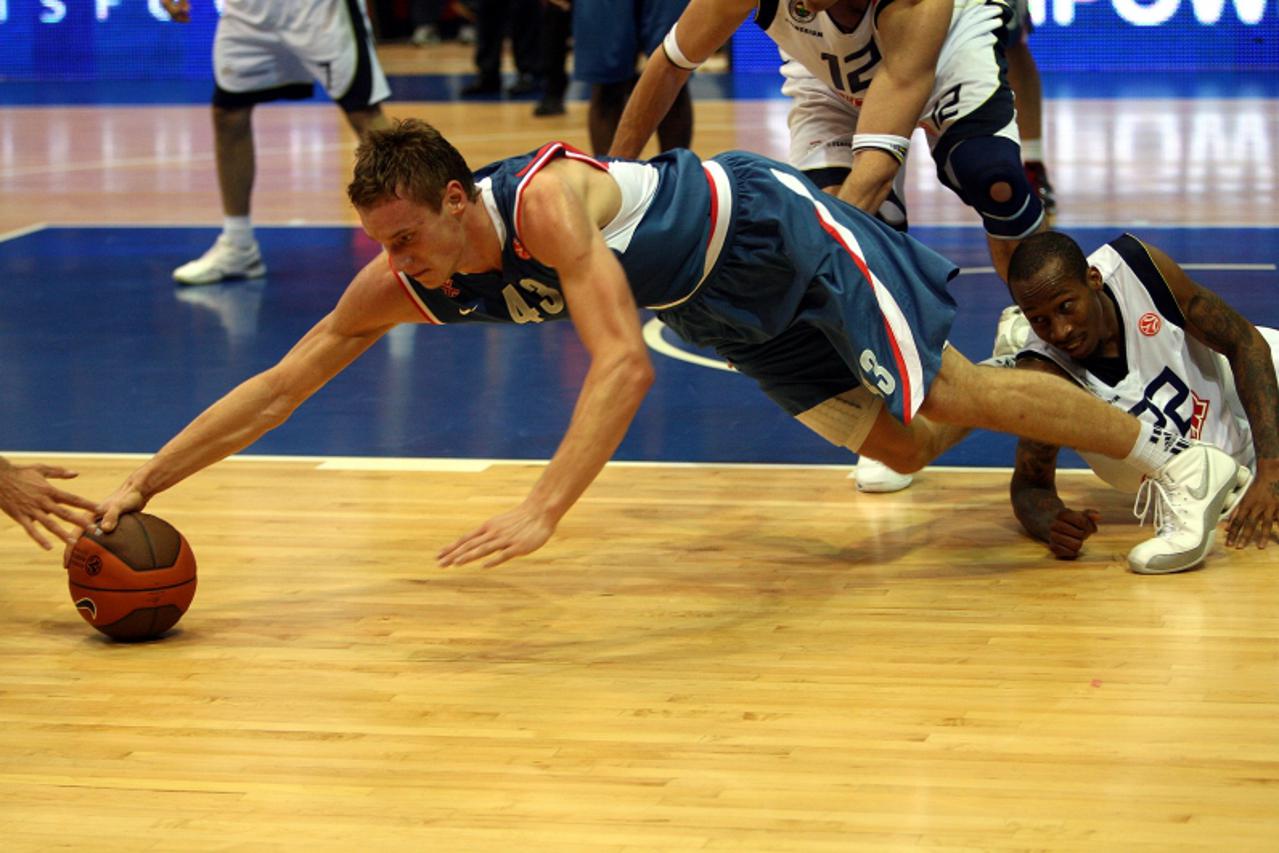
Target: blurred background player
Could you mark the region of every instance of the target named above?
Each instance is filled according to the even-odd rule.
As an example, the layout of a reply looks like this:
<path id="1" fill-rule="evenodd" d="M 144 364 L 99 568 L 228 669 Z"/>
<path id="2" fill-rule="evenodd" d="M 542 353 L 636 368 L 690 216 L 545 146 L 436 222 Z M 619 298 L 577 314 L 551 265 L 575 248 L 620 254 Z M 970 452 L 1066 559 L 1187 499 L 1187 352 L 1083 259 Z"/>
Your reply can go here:
<path id="1" fill-rule="evenodd" d="M 297 0 L 288 4 L 264 0 L 225 0 L 216 30 L 213 56 L 215 83 L 212 105 L 218 178 L 224 217 L 222 234 L 204 255 L 173 270 L 173 279 L 183 285 L 209 284 L 235 278 L 257 278 L 267 271 L 251 227 L 250 204 L 255 167 L 252 115 L 255 105 L 279 99 L 298 100 L 311 98 L 317 80 L 344 112 L 352 128 L 361 137 L 370 130 L 390 125 L 379 104 L 391 94 L 374 49 L 370 25 L 362 5 L 341 0 Z M 189 21 L 190 0 L 161 0 L 174 22 Z"/>
<path id="2" fill-rule="evenodd" d="M 637 80 L 636 61 L 639 56 L 652 54 L 688 4 L 688 0 L 572 0 L 574 42 L 574 78 L 590 84 L 588 127 L 592 152 L 603 155 L 614 146 L 614 137 Z M 661 150 L 692 147 L 693 109 L 686 76 L 670 90 L 660 114 L 654 114 L 643 139 L 626 157 L 639 157 L 645 142 L 656 130 Z"/>
<path id="3" fill-rule="evenodd" d="M 1049 180 L 1044 162 L 1043 142 L 1042 89 L 1039 72 L 1027 41 L 1034 27 L 1028 8 L 1028 0 L 1016 0 L 1014 10 L 1015 14 L 1005 49 L 1008 71 L 1008 82 L 1014 93 L 1023 162 L 1028 182 L 1038 195 L 1044 209 L 1046 223 L 1051 226 L 1055 220 L 1057 208 L 1054 190 Z"/>
<path id="4" fill-rule="evenodd" d="M 1254 473 L 1253 485 L 1234 509 L 1226 543 L 1244 548 L 1251 540 L 1264 547 L 1279 516 L 1279 393 L 1275 362 L 1279 332 L 1256 328 L 1212 291 L 1195 282 L 1168 255 L 1130 235 L 1122 235 L 1086 257 L 1072 238 L 1055 231 L 1029 237 L 1014 253 L 1010 267 L 1010 289 L 1024 317 L 1021 335 L 1025 340 L 1016 367 L 1066 377 L 1106 401 L 1154 425 L 1218 446 Z M 1019 443 L 1011 489 L 1013 511 L 1028 533 L 1046 542 L 1058 558 L 1073 559 L 1100 519 L 1095 510 L 1070 510 L 1059 498 L 1054 483 L 1058 446 L 1022 439 Z M 1137 509 L 1159 486 L 1124 466 L 1084 453 L 1101 477 L 1121 489 L 1139 492 Z M 1138 546 L 1130 556 L 1130 566 L 1139 573 L 1162 573 L 1171 569 Z M 1178 524 L 1176 512 L 1155 518 L 1158 527 Z"/>

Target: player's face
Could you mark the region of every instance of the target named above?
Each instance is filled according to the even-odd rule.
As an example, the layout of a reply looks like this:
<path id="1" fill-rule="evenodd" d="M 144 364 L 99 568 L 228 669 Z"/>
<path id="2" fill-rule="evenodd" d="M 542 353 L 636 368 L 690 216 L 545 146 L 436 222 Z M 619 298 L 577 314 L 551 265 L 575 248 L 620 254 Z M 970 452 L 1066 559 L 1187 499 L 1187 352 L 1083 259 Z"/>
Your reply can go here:
<path id="1" fill-rule="evenodd" d="M 464 246 L 464 237 L 461 225 L 461 208 L 447 191 L 440 211 L 433 211 L 428 206 L 400 197 L 372 208 L 357 209 L 364 229 L 369 236 L 383 246 L 395 270 L 409 275 L 428 288 L 440 288 L 458 271 Z"/>
<path id="2" fill-rule="evenodd" d="M 1084 280 L 1070 277 L 1050 269 L 1033 282 L 1020 282 L 1013 286 L 1014 296 L 1036 335 L 1045 342 L 1061 350 L 1074 359 L 1082 359 L 1093 355 L 1104 342 L 1105 321 L 1101 299 L 1101 276 L 1095 268 L 1090 268 Z"/>

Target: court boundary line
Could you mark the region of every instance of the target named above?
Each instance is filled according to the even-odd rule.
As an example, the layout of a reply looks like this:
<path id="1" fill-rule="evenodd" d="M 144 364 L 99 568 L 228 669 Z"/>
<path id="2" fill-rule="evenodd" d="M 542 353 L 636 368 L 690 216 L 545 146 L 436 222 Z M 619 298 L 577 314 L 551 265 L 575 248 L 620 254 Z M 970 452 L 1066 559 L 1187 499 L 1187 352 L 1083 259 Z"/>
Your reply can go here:
<path id="1" fill-rule="evenodd" d="M 1064 222 L 1058 221 L 1061 226 L 1053 230 L 1074 229 L 1113 229 L 1121 231 L 1142 230 L 1218 230 L 1223 229 L 1246 230 L 1279 230 L 1279 222 L 1225 223 L 1202 224 L 1194 223 L 1139 223 L 1131 220 L 1121 224 L 1109 222 Z M 95 229 L 123 228 L 128 229 L 153 228 L 220 228 L 223 222 L 211 220 L 206 223 L 125 222 L 85 221 L 74 220 L 38 223 L 45 228 L 72 228 Z M 358 229 L 359 225 L 356 221 L 304 220 L 293 219 L 285 222 L 253 222 L 254 229 L 313 227 L 348 227 Z M 915 223 L 918 228 L 939 229 L 981 229 L 981 223 L 921 223 Z M 993 272 L 993 267 L 971 267 L 966 270 L 988 270 Z"/>
<path id="2" fill-rule="evenodd" d="M 311 464 L 318 470 L 337 471 L 379 471 L 416 473 L 481 473 L 493 467 L 546 467 L 550 459 L 475 458 L 459 457 L 381 457 L 259 454 L 235 454 L 216 463 L 264 463 Z M 605 467 L 642 469 L 649 468 L 759 470 L 806 470 L 852 472 L 856 466 L 855 460 L 845 463 L 761 463 L 610 460 Z M 2 450 L 0 455 L 12 460 L 77 459 L 88 461 L 144 461 L 152 458 L 155 454 L 140 452 L 25 451 Z M 924 473 L 1012 473 L 1012 466 L 978 466 L 943 465 L 925 467 Z M 1059 468 L 1057 473 L 1076 474 L 1092 474 L 1092 469 L 1086 468 Z"/>
<path id="3" fill-rule="evenodd" d="M 45 222 L 38 222 L 30 225 L 14 229 L 0 234 L 0 243 L 18 239 L 41 231 L 49 227 L 49 223 Z"/>

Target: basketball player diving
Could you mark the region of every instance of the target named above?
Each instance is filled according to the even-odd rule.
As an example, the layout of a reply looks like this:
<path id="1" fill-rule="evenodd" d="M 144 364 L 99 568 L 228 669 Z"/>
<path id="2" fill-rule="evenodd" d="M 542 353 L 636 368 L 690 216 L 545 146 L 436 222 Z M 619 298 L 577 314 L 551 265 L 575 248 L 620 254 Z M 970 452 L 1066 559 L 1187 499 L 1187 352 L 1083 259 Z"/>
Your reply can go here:
<path id="1" fill-rule="evenodd" d="M 524 324 L 571 318 L 590 361 L 563 440 L 525 500 L 439 550 L 441 566 L 484 560 L 490 566 L 540 548 L 615 451 L 654 379 L 636 305 L 650 308 L 686 342 L 715 349 L 796 419 L 834 444 L 869 452 L 903 470 L 917 470 L 946 448 L 936 424 L 989 428 L 1125 460 L 1161 483 L 1160 505 L 1174 520 L 1151 547 L 1176 564 L 1201 561 L 1221 511 L 1236 493 L 1239 466 L 1227 453 L 1139 420 L 1056 377 L 1034 372 L 975 366 L 945 342 L 956 309 L 947 287 L 957 268 L 922 244 L 822 191 L 788 165 L 753 154 L 732 151 L 704 161 L 680 148 L 646 161 L 598 160 L 557 143 L 471 171 L 460 154 L 430 125 L 407 119 L 362 141 L 348 194 L 367 233 L 384 248 L 350 283 L 336 305 L 277 364 L 245 381 L 214 403 L 129 476 L 100 506 L 102 528 L 112 530 L 122 512 L 140 509 L 157 493 L 256 441 L 398 324 L 474 322 Z"/>

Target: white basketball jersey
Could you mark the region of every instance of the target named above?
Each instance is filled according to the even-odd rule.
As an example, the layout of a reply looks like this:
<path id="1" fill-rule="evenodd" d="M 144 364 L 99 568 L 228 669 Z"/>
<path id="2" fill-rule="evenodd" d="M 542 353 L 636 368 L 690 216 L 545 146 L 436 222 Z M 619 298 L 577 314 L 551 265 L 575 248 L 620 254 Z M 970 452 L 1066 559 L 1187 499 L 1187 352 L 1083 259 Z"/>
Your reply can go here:
<path id="1" fill-rule="evenodd" d="M 1128 373 L 1112 385 L 1069 356 L 1032 334 L 1023 350 L 1049 358 L 1094 395 L 1154 425 L 1223 448 L 1241 464 L 1254 467 L 1255 458 L 1250 429 L 1234 385 L 1232 372 L 1227 359 L 1184 332 L 1184 317 L 1173 294 L 1142 243 L 1130 235 L 1123 235 L 1090 255 L 1087 262 L 1100 271 L 1105 288 L 1115 300 Z"/>
<path id="2" fill-rule="evenodd" d="M 784 93 L 808 76 L 816 79 L 857 109 L 883 59 L 876 26 L 877 15 L 893 0 L 871 0 L 859 24 L 850 32 L 843 31 L 826 12 L 811 13 L 800 0 L 766 0 L 758 5 L 756 21 L 780 47 L 783 58 Z M 935 139 L 951 122 L 981 106 L 1000 85 L 1000 70 L 995 53 L 996 39 L 1011 19 L 1012 9 L 1002 0 L 955 0 L 951 23 L 938 60 L 933 90 L 918 122 Z"/>

